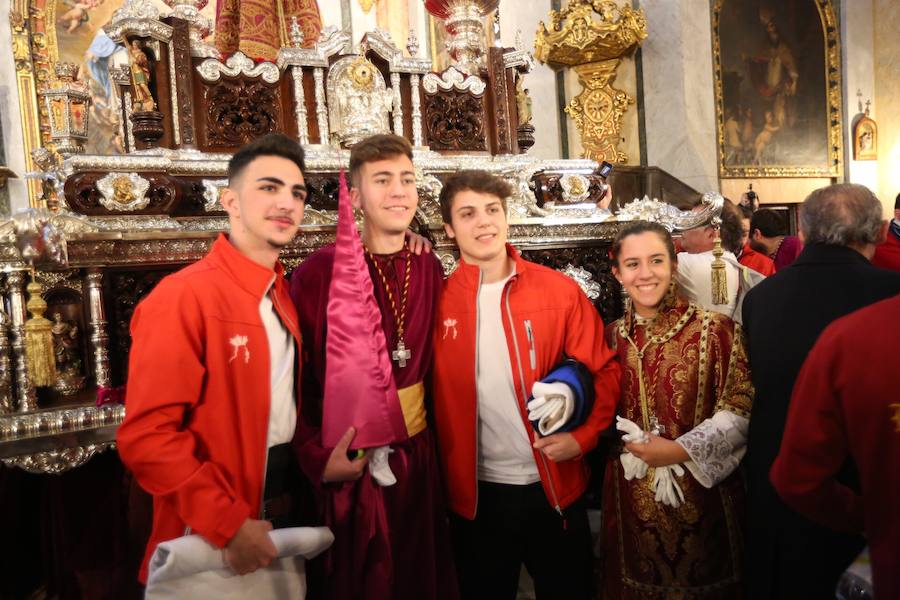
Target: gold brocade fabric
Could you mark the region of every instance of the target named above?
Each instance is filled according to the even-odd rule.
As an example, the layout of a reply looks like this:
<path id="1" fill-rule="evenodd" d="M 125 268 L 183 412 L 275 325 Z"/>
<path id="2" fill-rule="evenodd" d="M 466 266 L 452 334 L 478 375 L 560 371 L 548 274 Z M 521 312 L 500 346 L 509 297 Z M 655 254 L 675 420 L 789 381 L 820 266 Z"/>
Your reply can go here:
<path id="1" fill-rule="evenodd" d="M 604 599 L 740 599 L 743 535 L 743 485 L 738 471 L 711 489 L 704 488 L 689 472 L 677 479 L 686 499 L 678 509 L 656 502 L 651 486 L 654 468 L 642 479 L 625 480 L 617 451 L 612 453 L 604 486 L 604 515 L 605 557 L 603 573 Z M 657 316 L 648 322 L 634 318 L 630 311 L 610 328 L 610 340 L 623 367 L 622 392 L 617 413 L 646 429 L 646 423 L 659 423 L 662 437 L 674 440 L 723 408 L 748 418 L 754 396 L 740 327 L 728 318 L 693 306 L 670 293 Z M 639 372 L 643 372 L 645 401 L 641 402 Z"/>
<path id="2" fill-rule="evenodd" d="M 397 390 L 404 419 L 409 437 L 411 438 L 422 431 L 426 428 L 426 412 L 424 403 L 425 391 L 424 384 L 420 381 L 410 386 L 403 388 Z"/>
<path id="3" fill-rule="evenodd" d="M 304 35 L 303 47 L 312 47 L 318 38 L 323 25 L 316 0 L 218 0 L 215 27 L 215 46 L 223 55 L 230 55 L 239 50 L 251 58 L 274 61 L 280 48 L 284 46 L 291 46 L 289 34 L 293 17 L 297 18 L 298 23 Z"/>

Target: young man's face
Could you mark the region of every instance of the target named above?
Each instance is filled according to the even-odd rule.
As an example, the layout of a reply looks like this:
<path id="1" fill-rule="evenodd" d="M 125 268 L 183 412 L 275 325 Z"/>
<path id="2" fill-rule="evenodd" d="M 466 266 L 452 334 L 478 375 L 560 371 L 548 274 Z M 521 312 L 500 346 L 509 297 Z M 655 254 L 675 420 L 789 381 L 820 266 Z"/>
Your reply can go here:
<path id="1" fill-rule="evenodd" d="M 451 222 L 444 225 L 447 235 L 456 240 L 462 258 L 472 264 L 489 262 L 501 256 L 505 258 L 508 233 L 507 220 L 501 199 L 494 195 L 464 189 L 453 197 L 451 211 Z"/>
<path id="2" fill-rule="evenodd" d="M 259 156 L 248 164 L 228 189 L 223 190 L 220 201 L 229 215 L 231 226 L 231 234 L 252 249 L 279 249 L 289 244 L 296 234 L 302 220 L 307 192 L 303 175 L 298 166 L 293 161 L 277 156 Z"/>
<path id="3" fill-rule="evenodd" d="M 351 200 L 354 207 L 361 209 L 365 216 L 365 228 L 371 232 L 391 235 L 405 233 L 414 217 L 418 201 L 418 194 L 412 161 L 406 156 L 402 154 L 382 160 L 365 163 L 360 169 L 351 192 Z"/>

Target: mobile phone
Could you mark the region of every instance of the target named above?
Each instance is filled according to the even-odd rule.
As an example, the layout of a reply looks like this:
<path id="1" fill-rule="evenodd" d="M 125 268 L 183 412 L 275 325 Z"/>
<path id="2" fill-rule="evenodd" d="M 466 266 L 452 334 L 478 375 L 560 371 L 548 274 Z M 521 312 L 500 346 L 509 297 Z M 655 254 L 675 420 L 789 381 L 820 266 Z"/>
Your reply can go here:
<path id="1" fill-rule="evenodd" d="M 598 169 L 597 173 L 602 179 L 607 179 L 613 169 L 613 165 L 607 161 L 603 161 Z"/>

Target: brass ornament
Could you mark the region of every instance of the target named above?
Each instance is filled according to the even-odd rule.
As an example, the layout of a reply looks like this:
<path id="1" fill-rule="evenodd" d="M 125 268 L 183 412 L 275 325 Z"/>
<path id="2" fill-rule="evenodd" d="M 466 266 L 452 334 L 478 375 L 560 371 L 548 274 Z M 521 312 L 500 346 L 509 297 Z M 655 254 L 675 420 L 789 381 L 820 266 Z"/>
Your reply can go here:
<path id="1" fill-rule="evenodd" d="M 29 295 L 26 308 L 32 315 L 24 325 L 25 332 L 27 364 L 32 383 L 35 387 L 49 386 L 54 384 L 56 380 L 56 369 L 52 329 L 53 323 L 43 316 L 48 306 L 41 294 L 43 286 L 35 280 L 34 272 L 32 269 L 32 279 L 26 288 Z"/>
<path id="2" fill-rule="evenodd" d="M 359 4 L 362 9 L 364 13 L 368 14 L 371 10 L 377 0 L 358 0 Z"/>
<path id="3" fill-rule="evenodd" d="M 535 39 L 535 58 L 555 69 L 572 67 L 584 89 L 565 109 L 579 129 L 584 147 L 582 157 L 598 161 L 627 162 L 627 155 L 617 148 L 622 119 L 629 105 L 635 100 L 622 90 L 612 87 L 621 58 L 634 50 L 647 36 L 647 24 L 643 11 L 619 6 L 613 1 L 572 0 L 563 10 L 550 12 L 550 30 L 541 21 Z"/>

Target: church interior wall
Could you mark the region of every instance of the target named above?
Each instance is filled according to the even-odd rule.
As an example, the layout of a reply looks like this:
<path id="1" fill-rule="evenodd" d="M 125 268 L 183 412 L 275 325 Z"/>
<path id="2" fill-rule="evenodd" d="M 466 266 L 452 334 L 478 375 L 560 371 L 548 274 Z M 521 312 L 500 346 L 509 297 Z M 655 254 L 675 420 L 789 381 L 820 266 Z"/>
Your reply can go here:
<path id="1" fill-rule="evenodd" d="M 895 0 L 875 0 L 874 37 L 875 95 L 874 104 L 882 118 L 875 118 L 878 125 L 878 161 L 879 167 L 878 191 L 887 215 L 893 215 L 894 200 L 900 191 L 900 38 L 897 33 L 900 29 L 900 11 Z"/>

